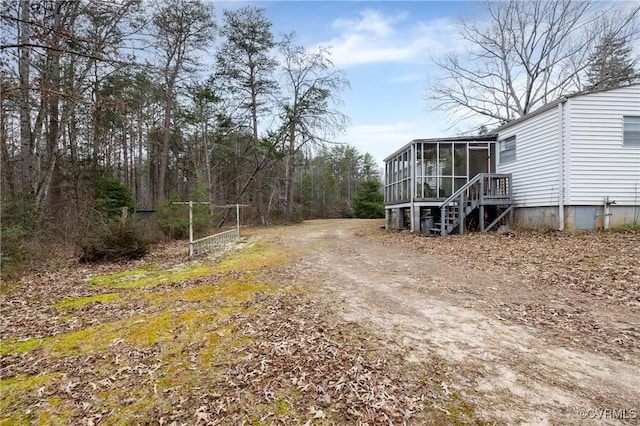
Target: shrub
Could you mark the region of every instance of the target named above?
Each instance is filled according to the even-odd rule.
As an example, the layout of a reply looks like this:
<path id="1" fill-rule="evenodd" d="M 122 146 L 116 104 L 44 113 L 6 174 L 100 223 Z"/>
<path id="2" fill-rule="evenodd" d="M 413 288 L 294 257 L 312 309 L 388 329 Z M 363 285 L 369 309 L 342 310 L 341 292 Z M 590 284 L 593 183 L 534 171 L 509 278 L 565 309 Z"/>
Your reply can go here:
<path id="1" fill-rule="evenodd" d="M 134 205 L 132 197 L 127 187 L 120 181 L 114 178 L 108 177 L 101 179 L 97 184 L 94 192 L 94 196 L 96 203 L 96 209 L 105 215 L 109 219 L 113 219 L 118 218 L 121 214 L 121 209 L 126 206 L 130 211 L 133 210 Z"/>
<path id="2" fill-rule="evenodd" d="M 135 221 L 129 221 L 122 223 L 118 221 L 112 221 L 104 225 L 99 226 L 87 233 L 88 236 L 80 241 L 79 246 L 81 252 L 79 261 L 86 262 L 112 261 L 119 260 L 131 260 L 143 257 L 148 251 L 149 243 L 138 225 Z"/>
<path id="3" fill-rule="evenodd" d="M 23 263 L 29 255 L 26 245 L 26 240 L 27 234 L 22 227 L 11 224 L 5 224 L 3 219 L 1 234 L 0 257 L 0 268 L 3 278 L 12 277 L 20 274 Z"/>
<path id="4" fill-rule="evenodd" d="M 360 182 L 360 187 L 354 198 L 354 214 L 356 218 L 383 218 L 385 214 L 383 196 L 380 191 L 381 183 L 376 179 L 368 179 Z"/>
<path id="5" fill-rule="evenodd" d="M 178 200 L 177 194 L 171 193 L 168 203 L 160 205 L 156 208 L 155 217 L 160 228 L 166 237 L 173 239 L 184 239 L 188 238 L 189 228 L 189 220 L 188 205 L 182 204 L 172 204 Z M 207 205 L 195 204 L 193 207 L 193 225 L 194 235 L 198 236 L 207 235 L 213 224 L 214 216 L 209 215 L 209 208 Z"/>

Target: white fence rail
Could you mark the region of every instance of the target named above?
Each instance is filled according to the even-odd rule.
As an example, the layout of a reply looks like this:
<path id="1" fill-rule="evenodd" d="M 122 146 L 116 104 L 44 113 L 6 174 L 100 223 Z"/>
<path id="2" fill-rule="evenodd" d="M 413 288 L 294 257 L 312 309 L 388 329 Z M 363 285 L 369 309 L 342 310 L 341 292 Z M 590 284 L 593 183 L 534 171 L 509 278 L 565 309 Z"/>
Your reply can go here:
<path id="1" fill-rule="evenodd" d="M 189 205 L 189 258 L 210 250 L 214 247 L 240 237 L 240 208 L 241 204 L 218 206 L 213 206 L 216 207 L 229 208 L 236 207 L 236 229 L 230 230 L 195 240 L 193 238 L 193 208 L 194 204 L 202 204 L 206 205 L 211 204 L 208 202 L 197 202 L 191 201 L 187 202 L 175 202 L 172 204 Z"/>
<path id="2" fill-rule="evenodd" d="M 189 252 L 189 256 L 191 257 L 210 251 L 214 247 L 225 243 L 240 237 L 239 236 L 239 228 L 226 231 L 202 238 L 190 242 Z"/>

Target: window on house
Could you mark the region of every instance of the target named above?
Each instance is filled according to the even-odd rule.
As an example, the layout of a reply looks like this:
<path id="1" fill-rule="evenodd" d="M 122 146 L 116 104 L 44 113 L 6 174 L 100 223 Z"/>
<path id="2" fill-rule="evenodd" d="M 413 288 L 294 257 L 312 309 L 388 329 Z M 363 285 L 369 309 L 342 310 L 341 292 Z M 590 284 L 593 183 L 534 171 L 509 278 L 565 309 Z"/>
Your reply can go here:
<path id="1" fill-rule="evenodd" d="M 500 160 L 500 164 L 502 164 L 510 162 L 515 161 L 516 157 L 516 136 L 512 136 L 500 142 L 500 154 L 499 158 Z"/>
<path id="2" fill-rule="evenodd" d="M 640 147 L 640 116 L 623 116 L 623 146 Z"/>

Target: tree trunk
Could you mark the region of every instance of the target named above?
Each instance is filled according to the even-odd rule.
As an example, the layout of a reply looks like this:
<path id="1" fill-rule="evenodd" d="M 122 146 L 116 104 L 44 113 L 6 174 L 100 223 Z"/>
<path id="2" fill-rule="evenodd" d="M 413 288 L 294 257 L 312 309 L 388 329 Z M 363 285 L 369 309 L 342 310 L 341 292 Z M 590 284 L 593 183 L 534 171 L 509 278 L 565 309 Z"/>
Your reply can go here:
<path id="1" fill-rule="evenodd" d="M 295 124 L 293 121 L 289 126 L 289 135 L 288 160 L 286 182 L 287 186 L 286 191 L 286 217 L 287 221 L 292 221 L 294 214 L 294 194 L 295 162 L 296 153 L 295 134 Z"/>
<path id="2" fill-rule="evenodd" d="M 160 166 L 157 190 L 157 202 L 163 202 L 166 198 L 165 188 L 168 163 L 171 123 L 171 114 L 173 91 L 173 85 L 170 81 L 167 86 L 167 91 L 165 103 L 163 129 L 162 148 L 160 158 Z"/>
<path id="3" fill-rule="evenodd" d="M 0 112 L 0 142 L 1 146 L 0 159 L 0 194 L 4 195 L 6 193 L 12 194 L 15 193 L 15 187 L 14 174 L 9 166 L 8 140 L 9 138 L 6 130 L 5 117 L 7 115 L 4 107 L 4 103 L 2 97 L 3 93 L 0 93 L 0 102 L 2 109 Z"/>
<path id="4" fill-rule="evenodd" d="M 20 136 L 19 181 L 16 186 L 26 193 L 33 193 L 33 172 L 34 139 L 31 126 L 30 75 L 30 48 L 27 47 L 30 41 L 30 7 L 29 0 L 21 0 L 20 7 L 20 24 L 19 28 L 20 32 L 19 41 L 20 45 L 19 68 L 20 94 Z"/>
<path id="5" fill-rule="evenodd" d="M 36 195 L 36 207 L 39 208 L 48 202 L 51 185 L 56 165 L 58 153 L 58 145 L 60 130 L 60 108 L 61 88 L 60 49 L 55 49 L 60 45 L 59 34 L 62 20 L 61 9 L 57 2 L 54 11 L 54 21 L 52 31 L 53 35 L 52 45 L 54 49 L 50 49 L 47 54 L 47 63 L 49 72 L 48 79 L 48 87 L 45 86 L 47 103 L 48 127 L 46 137 L 46 146 L 44 156 L 44 165 L 46 169 L 45 175 L 40 177 L 38 184 L 38 189 Z"/>
<path id="6" fill-rule="evenodd" d="M 256 155 L 256 171 L 260 171 L 260 165 L 263 161 L 262 154 L 260 153 L 258 148 L 259 144 L 258 127 L 257 106 L 257 97 L 254 78 L 252 74 L 251 80 L 252 90 L 251 89 L 252 104 L 251 113 L 252 111 L 252 116 L 253 138 Z M 267 226 L 267 222 L 264 213 L 263 179 L 261 173 L 254 173 L 256 184 L 256 212 L 263 226 Z"/>
<path id="7" fill-rule="evenodd" d="M 208 126 L 208 118 L 204 116 L 203 133 L 204 162 L 205 170 L 205 174 L 208 191 L 209 211 L 211 215 L 213 212 L 215 201 L 215 188 L 214 188 L 211 170 L 209 154 L 209 150 L 208 135 L 209 131 Z"/>
<path id="8" fill-rule="evenodd" d="M 124 124 L 122 131 L 122 141 L 123 163 L 123 174 L 125 185 L 130 189 L 130 184 L 129 161 L 129 148 L 127 140 L 128 134 L 127 124 Z M 127 123 L 126 116 L 124 122 Z"/>

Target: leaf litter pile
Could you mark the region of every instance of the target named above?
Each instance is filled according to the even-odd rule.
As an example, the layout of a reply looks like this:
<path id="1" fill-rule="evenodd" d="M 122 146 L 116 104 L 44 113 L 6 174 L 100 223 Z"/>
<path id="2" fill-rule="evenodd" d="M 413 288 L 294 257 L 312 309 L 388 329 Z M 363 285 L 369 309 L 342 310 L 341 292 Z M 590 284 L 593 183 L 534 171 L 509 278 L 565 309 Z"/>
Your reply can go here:
<path id="1" fill-rule="evenodd" d="M 329 307 L 309 295 L 303 283 L 298 283 L 287 265 L 292 254 L 273 250 L 254 240 L 241 242 L 224 253 L 198 261 L 186 261 L 182 247 L 166 245 L 140 261 L 94 266 L 73 265 L 60 270 L 29 274 L 20 283 L 4 283 L 1 296 L 0 387 L 0 424 L 186 424 L 195 425 L 346 424 L 467 423 L 475 419 L 474 410 L 447 388 L 449 370 L 445 361 L 432 357 L 407 369 L 400 354 L 385 350 L 361 326 L 337 322 Z"/>

